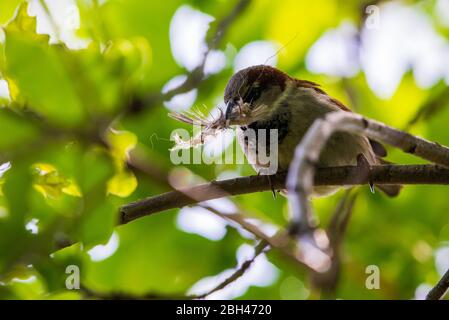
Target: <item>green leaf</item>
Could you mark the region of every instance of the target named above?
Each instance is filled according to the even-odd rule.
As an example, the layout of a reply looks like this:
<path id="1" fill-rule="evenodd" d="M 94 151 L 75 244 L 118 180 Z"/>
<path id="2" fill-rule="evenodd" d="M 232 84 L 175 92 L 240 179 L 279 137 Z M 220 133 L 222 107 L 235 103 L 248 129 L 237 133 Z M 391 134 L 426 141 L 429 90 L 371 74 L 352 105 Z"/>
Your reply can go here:
<path id="1" fill-rule="evenodd" d="M 172 56 L 169 39 L 169 30 L 170 22 L 175 11 L 182 3 L 180 0 L 162 1 L 134 0 L 112 0 L 107 2 L 99 8 L 99 14 L 93 18 L 97 20 L 99 15 L 103 20 L 105 27 L 108 31 L 108 35 L 111 40 L 122 39 L 128 39 L 138 37 L 146 37 L 152 49 L 152 57 L 153 63 L 149 71 L 141 81 L 147 85 L 156 86 L 161 86 L 161 82 L 165 82 L 179 70 Z"/>
<path id="2" fill-rule="evenodd" d="M 314 1 L 298 0 L 286 0 L 276 4 L 268 20 L 263 22 L 268 25 L 266 36 L 267 38 L 275 41 L 285 48 L 279 52 L 279 65 L 284 68 L 296 65 L 300 62 L 307 51 L 317 38 L 328 28 L 335 27 L 338 22 L 339 14 L 342 7 L 337 1 L 321 0 Z"/>
<path id="3" fill-rule="evenodd" d="M 5 108 L 0 108 L 0 128 L 2 129 L 2 133 L 0 135 L 0 151 L 4 151 L 12 149 L 19 149 L 24 147 L 24 144 L 28 143 L 34 140 L 39 135 L 39 131 L 29 122 L 19 116 L 10 110 Z"/>
<path id="4" fill-rule="evenodd" d="M 88 196 L 91 194 L 96 193 L 105 195 L 105 188 L 107 180 L 110 178 L 114 171 L 112 160 L 108 153 L 100 149 L 92 149 L 85 152 L 81 161 L 77 175 L 77 178 L 82 192 L 84 196 Z"/>
<path id="5" fill-rule="evenodd" d="M 93 149 L 86 152 L 82 157 L 77 177 L 83 196 L 83 210 L 80 221 L 79 236 L 85 245 L 89 246 L 100 243 L 107 240 L 111 236 L 117 215 L 117 209 L 109 203 L 106 197 L 106 190 L 107 182 L 114 172 L 113 162 L 110 156 L 104 151 L 100 149 Z"/>
<path id="6" fill-rule="evenodd" d="M 112 154 L 118 159 L 123 161 L 127 159 L 127 155 L 129 151 L 133 149 L 136 145 L 138 140 L 135 134 L 129 131 L 110 130 L 107 134 L 107 140 L 109 145 L 111 149 Z"/>
<path id="7" fill-rule="evenodd" d="M 108 191 L 109 193 L 123 198 L 127 197 L 136 189 L 137 185 L 137 180 L 133 172 L 125 169 L 121 169 L 123 170 L 119 172 L 108 182 Z"/>
<path id="8" fill-rule="evenodd" d="M 3 192 L 7 200 L 9 212 L 9 218 L 19 224 L 21 224 L 24 220 L 25 215 L 28 209 L 28 196 L 31 189 L 31 173 L 28 166 L 28 161 L 16 161 L 6 175 L 6 182 L 3 188 Z"/>
<path id="9" fill-rule="evenodd" d="M 129 224 L 118 229 L 119 247 L 113 256 L 103 261 L 95 263 L 89 262 L 87 267 L 86 285 L 92 285 L 92 289 L 100 291 L 127 292 L 133 294 L 155 293 L 166 294 L 181 294 L 203 277 L 215 275 L 227 268 L 232 268 L 236 264 L 235 251 L 243 241 L 235 230 L 229 229 L 225 238 L 219 241 L 212 241 L 197 235 L 185 233 L 177 229 L 174 223 L 174 217 L 169 211 Z"/>
<path id="10" fill-rule="evenodd" d="M 108 182 L 108 193 L 121 197 L 127 197 L 137 188 L 137 180 L 133 172 L 126 168 L 126 163 L 129 151 L 134 148 L 137 142 L 137 138 L 136 135 L 128 131 L 124 131 L 110 130 L 107 135 L 107 139 L 110 149 L 111 155 L 114 157 L 116 170 L 116 174 Z"/>
<path id="11" fill-rule="evenodd" d="M 240 48 L 249 42 L 262 39 L 268 27 L 267 22 L 267 18 L 271 17 L 272 13 L 275 11 L 276 7 L 282 5 L 283 2 L 275 2 L 268 0 L 259 0 L 257 1 L 251 1 L 245 12 L 245 14 L 238 18 L 230 27 L 224 42 L 229 41 L 238 48 Z M 223 12 L 221 14 L 222 18 L 227 14 Z M 229 8 L 227 8 L 227 12 L 229 12 Z"/>
<path id="12" fill-rule="evenodd" d="M 2 25 L 6 24 L 9 20 L 13 18 L 15 12 L 19 4 L 23 2 L 23 0 L 0 0 L 0 25 Z"/>
<path id="13" fill-rule="evenodd" d="M 65 64 L 73 78 L 72 81 L 76 86 L 76 92 L 82 92 L 80 98 L 83 104 L 92 118 L 116 114 L 118 110 L 126 106 L 127 102 L 126 98 L 129 96 L 129 91 L 134 87 L 126 87 L 126 81 L 129 76 L 119 62 L 111 60 L 102 51 L 98 44 L 92 43 L 88 48 L 74 52 L 70 52 L 70 55 L 65 55 Z"/>
<path id="14" fill-rule="evenodd" d="M 2 189 L 5 197 L 8 214 L 5 219 L 0 219 L 0 253 L 0 275 L 15 263 L 16 259 L 21 256 L 29 245 L 29 234 L 25 229 L 25 217 L 29 209 L 29 197 L 31 189 L 31 175 L 29 167 L 30 163 L 30 159 L 22 159 L 14 162 L 12 166 L 5 175 L 6 181 Z"/>
<path id="15" fill-rule="evenodd" d="M 85 118 L 86 114 L 79 97 L 71 81 L 70 76 L 65 67 L 61 58 L 62 52 L 58 51 L 56 47 L 45 46 L 31 39 L 25 35 L 14 32 L 7 32 L 5 45 L 6 65 L 7 73 L 17 84 L 21 95 L 28 99 L 29 107 L 47 117 L 53 123 L 57 125 L 71 127 L 79 125 Z"/>
<path id="16" fill-rule="evenodd" d="M 35 40 L 44 44 L 48 44 L 49 40 L 49 36 L 45 34 L 37 34 L 37 21 L 36 17 L 29 16 L 27 11 L 28 5 L 21 1 L 22 3 L 17 11 L 15 18 L 9 22 L 5 29 L 5 32 L 11 32 L 20 33 L 26 35 L 34 40 Z"/>
<path id="17" fill-rule="evenodd" d="M 89 248 L 94 245 L 107 241 L 110 237 L 112 233 L 113 229 L 116 224 L 118 215 L 117 210 L 111 202 L 106 198 L 103 202 L 94 208 L 89 212 L 86 213 L 86 216 L 83 220 L 82 226 L 80 231 L 80 235 L 82 239 L 84 245 Z"/>

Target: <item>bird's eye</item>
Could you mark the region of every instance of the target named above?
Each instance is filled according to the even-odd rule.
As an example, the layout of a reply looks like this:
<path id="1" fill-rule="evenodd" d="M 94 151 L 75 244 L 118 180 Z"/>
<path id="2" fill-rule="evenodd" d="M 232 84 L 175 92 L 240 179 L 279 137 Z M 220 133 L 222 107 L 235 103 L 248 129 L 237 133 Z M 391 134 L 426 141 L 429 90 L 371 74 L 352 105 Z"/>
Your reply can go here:
<path id="1" fill-rule="evenodd" d="M 250 103 L 256 101 L 261 95 L 262 91 L 260 87 L 251 87 L 247 93 L 246 94 L 244 100 L 245 102 Z"/>

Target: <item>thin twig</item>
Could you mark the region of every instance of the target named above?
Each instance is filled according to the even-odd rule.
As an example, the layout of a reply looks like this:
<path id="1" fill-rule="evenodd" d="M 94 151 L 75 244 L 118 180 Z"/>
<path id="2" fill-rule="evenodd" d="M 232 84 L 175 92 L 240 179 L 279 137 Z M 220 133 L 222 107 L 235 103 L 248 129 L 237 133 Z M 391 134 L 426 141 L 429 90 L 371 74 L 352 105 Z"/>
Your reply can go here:
<path id="1" fill-rule="evenodd" d="M 335 211 L 328 226 L 327 230 L 329 237 L 330 243 L 330 247 L 334 249 L 339 247 L 346 231 L 349 220 L 351 216 L 353 207 L 355 203 L 357 197 L 357 193 L 351 195 L 352 190 L 348 190 L 340 202 Z"/>
<path id="2" fill-rule="evenodd" d="M 328 271 L 324 273 L 312 273 L 312 280 L 313 286 L 317 288 L 324 298 L 329 299 L 335 299 L 335 294 L 341 270 L 341 246 L 353 209 L 357 195 L 357 193 L 351 194 L 352 190 L 348 190 L 344 195 L 337 206 L 329 224 L 327 228 L 327 232 L 329 240 L 329 246 L 332 253 L 331 260 L 331 265 Z"/>
<path id="3" fill-rule="evenodd" d="M 420 107 L 416 113 L 410 120 L 405 127 L 403 131 L 409 131 L 411 127 L 420 121 L 428 119 L 433 116 L 442 111 L 449 103 L 449 88 L 445 87 L 444 89 L 440 91 L 437 95 L 431 97 Z"/>
<path id="4" fill-rule="evenodd" d="M 269 245 L 267 242 L 262 240 L 258 244 L 255 248 L 254 256 L 247 260 L 230 276 L 211 290 L 207 292 L 196 296 L 192 296 L 196 299 L 203 299 L 208 296 L 224 288 L 230 284 L 236 281 L 242 277 L 256 259 Z"/>
<path id="5" fill-rule="evenodd" d="M 227 31 L 232 24 L 249 5 L 251 2 L 251 0 L 239 0 L 236 5 L 230 13 L 219 22 L 214 35 L 208 42 L 208 47 L 210 51 L 216 49 Z"/>
<path id="6" fill-rule="evenodd" d="M 232 275 L 231 275 L 212 289 L 202 294 L 198 295 L 168 294 L 160 294 L 151 292 L 141 295 L 137 295 L 121 292 L 110 292 L 106 293 L 95 291 L 84 286 L 82 286 L 81 291 L 85 297 L 90 298 L 106 300 L 161 300 L 159 299 L 168 300 L 184 300 L 203 299 L 218 291 L 223 289 L 243 276 L 248 270 L 256 259 L 269 246 L 268 242 L 261 240 L 254 249 L 254 256 L 243 262 L 241 266 L 236 269 Z"/>
<path id="7" fill-rule="evenodd" d="M 210 51 L 216 49 L 232 24 L 243 12 L 250 4 L 251 0 L 239 0 L 236 5 L 218 24 L 214 34 L 207 43 L 207 48 L 199 65 L 188 74 L 186 80 L 178 86 L 172 89 L 162 93 L 159 92 L 150 94 L 143 98 L 134 98 L 130 103 L 130 111 L 135 113 L 141 111 L 145 105 L 155 105 L 164 101 L 169 101 L 175 96 L 189 91 L 198 87 L 205 79 L 205 74 L 204 70 L 208 55 L 209 55 Z"/>
<path id="8" fill-rule="evenodd" d="M 226 214 L 219 211 L 212 207 L 203 205 L 202 207 L 224 219 L 237 223 L 241 227 L 263 241 L 268 243 L 273 248 L 280 251 L 284 256 L 301 268 L 313 272 L 325 272 L 330 264 L 330 260 L 319 252 L 314 251 L 313 254 L 315 255 L 312 260 L 309 255 L 305 254 L 303 248 L 298 247 L 298 243 L 291 239 L 286 232 L 282 230 L 278 230 L 275 235 L 271 236 L 268 235 L 264 232 L 256 225 L 248 221 L 246 217 L 238 213 Z"/>
<path id="9" fill-rule="evenodd" d="M 448 290 L 449 288 L 449 269 L 448 269 L 441 279 L 438 282 L 435 286 L 435 287 L 430 290 L 426 297 L 426 300 L 438 300 L 442 299 Z"/>
<path id="10" fill-rule="evenodd" d="M 235 223 L 245 230 L 252 234 L 259 239 L 263 240 L 268 243 L 272 242 L 272 238 L 261 231 L 259 227 L 252 223 L 247 221 L 246 217 L 239 213 L 224 213 L 210 206 L 205 205 L 201 205 L 201 207 L 220 217 L 225 220 L 230 221 Z"/>
<path id="11" fill-rule="evenodd" d="M 189 300 L 193 298 L 182 294 L 163 294 L 150 292 L 143 294 L 137 295 L 129 293 L 123 292 L 101 292 L 90 289 L 85 286 L 81 286 L 80 290 L 84 297 L 90 299 L 113 300 Z"/>

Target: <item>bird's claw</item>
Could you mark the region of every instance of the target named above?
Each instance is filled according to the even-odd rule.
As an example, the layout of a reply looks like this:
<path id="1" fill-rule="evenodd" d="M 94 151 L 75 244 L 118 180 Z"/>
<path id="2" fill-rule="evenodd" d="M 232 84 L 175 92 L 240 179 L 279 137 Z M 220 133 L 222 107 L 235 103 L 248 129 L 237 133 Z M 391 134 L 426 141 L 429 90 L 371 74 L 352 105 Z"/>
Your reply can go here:
<path id="1" fill-rule="evenodd" d="M 375 193 L 374 184 L 372 181 L 371 176 L 371 167 L 368 161 L 364 155 L 363 154 L 359 154 L 357 157 L 357 167 L 359 167 L 360 168 L 362 172 L 367 174 L 369 179 L 369 187 L 371 192 L 374 193 Z"/>

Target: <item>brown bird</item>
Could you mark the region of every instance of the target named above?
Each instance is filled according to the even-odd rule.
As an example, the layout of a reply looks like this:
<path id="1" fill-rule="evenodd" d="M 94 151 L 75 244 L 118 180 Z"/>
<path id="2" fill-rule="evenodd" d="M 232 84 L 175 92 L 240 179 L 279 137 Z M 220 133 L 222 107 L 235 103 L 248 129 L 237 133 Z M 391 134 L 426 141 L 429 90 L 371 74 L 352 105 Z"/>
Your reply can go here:
<path id="1" fill-rule="evenodd" d="M 278 158 L 278 172 L 287 171 L 294 155 L 295 148 L 315 120 L 330 112 L 350 112 L 352 111 L 336 99 L 329 96 L 314 82 L 296 79 L 277 69 L 266 65 L 248 67 L 236 73 L 229 81 L 225 90 L 224 99 L 226 106 L 225 118 L 230 125 L 237 125 L 237 134 L 238 140 L 249 161 L 257 172 L 263 171 L 267 164 L 262 165 L 256 160 L 259 152 L 257 142 L 259 133 L 258 129 L 277 129 Z M 383 163 L 382 157 L 386 156 L 386 150 L 380 143 L 370 140 L 366 137 L 343 132 L 336 132 L 328 141 L 320 156 L 318 167 L 357 165 L 357 159 L 364 158 L 371 166 Z M 319 196 L 327 195 L 337 191 L 338 187 L 323 186 L 314 188 L 314 195 Z M 392 185 L 383 185 L 377 187 L 390 196 L 396 196 L 400 190 L 400 186 Z M 246 119 L 242 119 L 242 112 L 245 108 L 251 110 L 257 110 L 258 116 L 256 121 L 251 122 Z M 270 136 L 267 132 L 265 136 L 267 148 L 266 152 L 269 152 Z M 255 135 L 247 135 L 248 129 L 252 129 Z"/>

